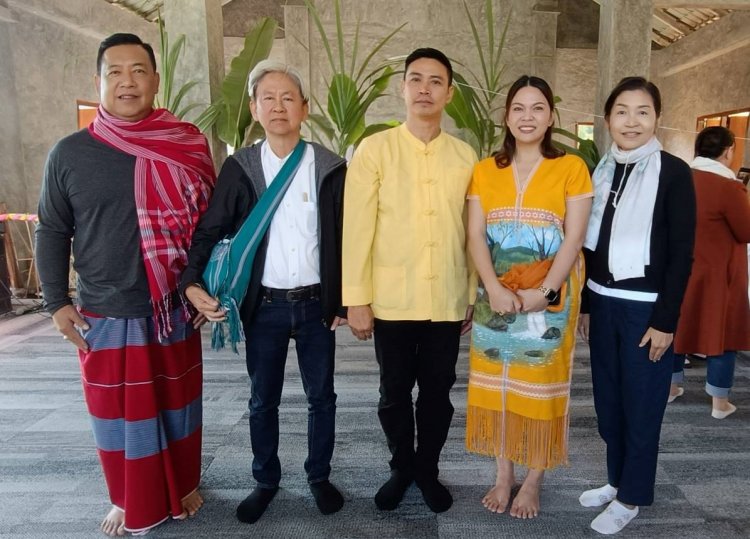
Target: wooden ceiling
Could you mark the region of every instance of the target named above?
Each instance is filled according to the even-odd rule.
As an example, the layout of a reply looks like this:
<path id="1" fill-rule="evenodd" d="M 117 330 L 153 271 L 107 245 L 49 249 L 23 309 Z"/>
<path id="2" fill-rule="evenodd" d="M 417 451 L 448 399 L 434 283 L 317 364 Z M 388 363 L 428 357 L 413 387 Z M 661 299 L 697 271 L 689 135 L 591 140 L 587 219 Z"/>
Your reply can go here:
<path id="1" fill-rule="evenodd" d="M 725 2 L 705 0 L 701 2 L 693 2 L 662 0 L 654 0 L 654 10 L 652 20 L 652 40 L 656 49 L 666 47 L 704 26 L 712 23 L 736 9 L 750 9 L 750 0 L 742 0 L 731 2 Z M 289 0 L 222 0 L 225 12 L 228 8 L 233 14 L 230 21 L 225 21 L 225 35 L 243 35 L 252 25 L 250 20 L 243 24 L 236 18 L 237 12 L 253 13 L 255 18 L 263 11 L 264 15 L 278 17 L 283 15 L 282 6 Z M 159 13 L 163 6 L 163 0 L 104 0 L 112 4 L 115 4 L 138 14 L 149 21 L 156 21 Z M 296 4 L 302 2 L 292 1 Z"/>

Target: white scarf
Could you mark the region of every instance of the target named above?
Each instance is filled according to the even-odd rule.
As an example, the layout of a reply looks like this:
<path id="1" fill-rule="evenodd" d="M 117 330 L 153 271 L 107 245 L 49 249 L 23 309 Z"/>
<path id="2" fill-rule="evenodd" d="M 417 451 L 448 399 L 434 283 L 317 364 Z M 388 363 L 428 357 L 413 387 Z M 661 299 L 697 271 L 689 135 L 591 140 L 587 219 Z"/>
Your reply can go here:
<path id="1" fill-rule="evenodd" d="M 616 193 L 613 204 L 615 208 L 612 224 L 608 257 L 609 269 L 616 281 L 645 276 L 645 266 L 650 263 L 650 246 L 652 222 L 661 165 L 660 153 L 662 146 L 656 138 L 652 137 L 646 144 L 630 151 L 623 151 L 614 143 L 596 167 L 593 176 L 595 195 L 584 246 L 591 250 L 595 250 L 598 242 L 603 214 L 611 192 L 616 163 L 625 164 L 624 174 L 617 189 L 622 192 L 618 202 Z M 623 188 L 624 175 L 628 164 L 635 164 L 625 185 Z"/>
<path id="2" fill-rule="evenodd" d="M 730 179 L 739 181 L 732 170 L 716 160 L 705 157 L 697 156 L 689 166 L 693 169 L 708 172 Z"/>

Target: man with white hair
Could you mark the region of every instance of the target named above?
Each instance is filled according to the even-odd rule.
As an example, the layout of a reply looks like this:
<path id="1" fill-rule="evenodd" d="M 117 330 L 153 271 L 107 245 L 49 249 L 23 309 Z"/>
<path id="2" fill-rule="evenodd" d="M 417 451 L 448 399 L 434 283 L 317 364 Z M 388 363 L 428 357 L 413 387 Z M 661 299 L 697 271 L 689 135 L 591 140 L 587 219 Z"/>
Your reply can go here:
<path id="1" fill-rule="evenodd" d="M 278 455 L 279 429 L 278 410 L 283 386 L 285 365 L 290 337 L 295 339 L 300 372 L 308 404 L 308 455 L 305 465 L 309 487 L 322 514 L 334 513 L 343 506 L 343 496 L 329 481 L 330 463 L 334 446 L 336 396 L 333 383 L 335 340 L 334 330 L 347 316 L 341 306 L 341 242 L 343 193 L 346 161 L 316 143 L 304 143 L 304 152 L 279 205 L 252 264 L 248 289 L 239 310 L 246 339 L 246 363 L 251 382 L 250 416 L 249 420 L 253 457 L 252 470 L 257 486 L 237 509 L 237 519 L 250 524 L 258 520 L 278 491 L 281 473 Z M 248 83 L 252 116 L 265 128 L 266 139 L 240 149 L 226 160 L 219 175 L 215 194 L 193 237 L 188 266 L 183 275 L 182 288 L 193 305 L 211 321 L 223 321 L 226 314 L 217 300 L 205 292 L 202 277 L 213 246 L 224 237 L 236 233 L 272 181 L 282 181 L 280 170 L 300 143 L 300 128 L 308 113 L 308 96 L 298 71 L 282 63 L 268 60 L 259 63 L 250 74 Z"/>

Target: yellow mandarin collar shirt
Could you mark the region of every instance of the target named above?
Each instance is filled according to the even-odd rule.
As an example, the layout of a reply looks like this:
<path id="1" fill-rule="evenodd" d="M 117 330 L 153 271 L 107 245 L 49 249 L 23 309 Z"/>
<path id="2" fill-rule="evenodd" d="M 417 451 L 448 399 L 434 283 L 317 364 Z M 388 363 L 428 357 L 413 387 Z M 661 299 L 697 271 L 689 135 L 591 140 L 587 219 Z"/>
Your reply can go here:
<path id="1" fill-rule="evenodd" d="M 467 268 L 465 222 L 466 193 L 477 157 L 469 145 L 443 132 L 427 145 L 417 138 L 403 125 L 371 136 L 361 143 L 354 155 L 347 171 L 345 190 L 343 240 L 343 305 L 371 305 L 376 317 L 385 320 L 415 320 L 454 321 L 463 320 L 469 300 L 469 273 Z"/>

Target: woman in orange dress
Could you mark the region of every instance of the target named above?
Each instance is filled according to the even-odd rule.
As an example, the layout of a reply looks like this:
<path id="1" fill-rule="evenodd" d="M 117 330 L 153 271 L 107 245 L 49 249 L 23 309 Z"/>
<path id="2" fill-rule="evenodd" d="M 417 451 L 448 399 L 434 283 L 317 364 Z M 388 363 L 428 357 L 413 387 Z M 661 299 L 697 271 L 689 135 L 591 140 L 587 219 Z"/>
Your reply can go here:
<path id="1" fill-rule="evenodd" d="M 468 195 L 469 203 L 468 246 L 480 278 L 473 320 L 468 397 L 466 445 L 468 450 L 496 457 L 498 478 L 481 502 L 492 512 L 505 512 L 515 482 L 514 465 L 519 464 L 530 469 L 509 511 L 513 517 L 534 518 L 539 512 L 539 494 L 545 470 L 567 462 L 568 413 L 571 375 L 582 277 L 581 251 L 594 190 L 584 161 L 553 147 L 551 140 L 554 113 L 553 94 L 548 84 L 538 77 L 523 76 L 510 87 L 506 103 L 506 134 L 502 149 L 494 156 L 476 164 Z"/>

